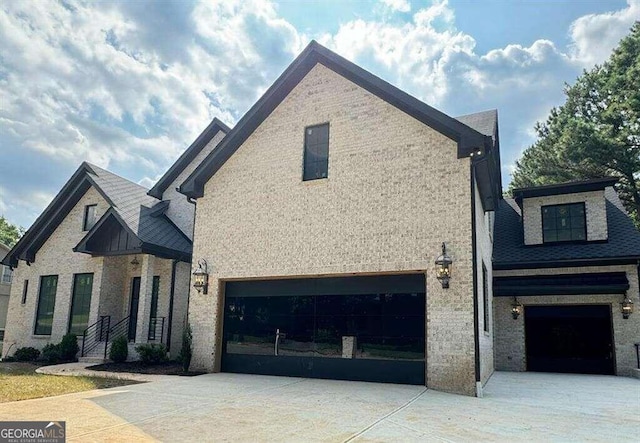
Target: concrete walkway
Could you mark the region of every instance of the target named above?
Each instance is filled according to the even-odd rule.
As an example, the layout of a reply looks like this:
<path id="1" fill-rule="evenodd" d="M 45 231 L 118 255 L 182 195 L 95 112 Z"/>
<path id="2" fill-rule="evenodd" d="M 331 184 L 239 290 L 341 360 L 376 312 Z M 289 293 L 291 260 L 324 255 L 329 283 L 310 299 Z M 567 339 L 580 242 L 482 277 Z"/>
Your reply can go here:
<path id="1" fill-rule="evenodd" d="M 482 399 L 446 394 L 415 386 L 229 374 L 211 374 L 188 378 L 182 377 L 148 383 L 42 399 L 0 404 L 0 420 L 66 420 L 69 441 L 289 441 L 363 441 L 598 441 L 609 442 L 637 441 L 637 431 L 640 427 L 640 381 L 630 378 L 598 376 L 525 373 L 496 373 L 489 382 Z"/>
<path id="2" fill-rule="evenodd" d="M 181 376 L 169 375 L 145 374 L 120 372 L 98 371 L 92 370 L 87 368 L 97 363 L 89 363 L 75 362 L 70 363 L 46 366 L 36 369 L 37 373 L 50 375 L 79 376 L 109 378 L 125 380 L 129 380 L 143 382 L 148 382 L 177 379 Z"/>

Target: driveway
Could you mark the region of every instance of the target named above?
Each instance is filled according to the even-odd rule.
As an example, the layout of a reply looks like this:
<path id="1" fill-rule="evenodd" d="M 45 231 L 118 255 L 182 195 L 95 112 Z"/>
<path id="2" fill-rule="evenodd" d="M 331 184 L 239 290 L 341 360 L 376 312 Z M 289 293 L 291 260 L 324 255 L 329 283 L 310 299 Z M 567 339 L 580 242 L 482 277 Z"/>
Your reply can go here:
<path id="1" fill-rule="evenodd" d="M 213 374 L 190 378 L 181 377 L 124 387 L 0 405 L 0 420 L 67 420 L 68 441 L 229 441 L 491 441 L 537 440 L 554 441 L 634 441 L 640 426 L 640 380 L 622 377 L 498 372 L 490 379 L 482 399 L 446 394 L 415 386 L 231 374 Z"/>

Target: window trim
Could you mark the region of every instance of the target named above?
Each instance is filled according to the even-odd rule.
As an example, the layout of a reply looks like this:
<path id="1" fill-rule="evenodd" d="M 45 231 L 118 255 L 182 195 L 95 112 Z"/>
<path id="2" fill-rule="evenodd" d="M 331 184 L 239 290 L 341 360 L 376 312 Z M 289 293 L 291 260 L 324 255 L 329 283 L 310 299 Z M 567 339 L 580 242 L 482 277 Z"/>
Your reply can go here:
<path id="1" fill-rule="evenodd" d="M 326 122 L 312 125 L 304 126 L 303 143 L 302 173 L 302 182 L 312 182 L 318 180 L 324 180 L 328 179 L 329 161 L 330 135 L 330 122 Z M 310 129 L 324 127 L 322 126 L 327 126 L 327 145 L 326 168 L 326 177 L 305 178 L 306 168 L 307 146 L 307 131 Z"/>
<path id="2" fill-rule="evenodd" d="M 546 245 L 560 244 L 575 243 L 584 243 L 588 241 L 587 232 L 587 216 L 586 205 L 584 201 L 574 202 L 558 204 L 545 205 L 541 205 L 540 210 L 541 219 L 541 223 L 540 227 L 542 236 L 542 243 Z M 573 205 L 582 205 L 583 211 L 584 220 L 583 231 L 584 235 L 584 239 L 555 240 L 553 241 L 545 241 L 544 208 L 554 208 L 566 206 L 571 206 Z M 574 231 L 574 228 L 571 228 L 570 231 Z M 557 226 L 555 230 L 557 233 Z"/>
<path id="3" fill-rule="evenodd" d="M 94 226 L 97 221 L 96 213 L 95 210 L 97 210 L 97 204 L 88 204 L 90 205 L 85 205 L 84 212 L 83 225 L 83 231 L 88 231 Z M 93 224 L 90 226 L 87 225 L 89 208 L 91 208 L 91 207 L 95 208 L 94 213 L 94 217 Z"/>
<path id="4" fill-rule="evenodd" d="M 36 306 L 35 318 L 33 330 L 33 335 L 38 336 L 51 336 L 53 331 L 53 319 L 55 315 L 55 305 L 57 294 L 57 286 L 59 279 L 59 275 L 52 274 L 54 275 L 48 275 L 40 276 L 40 282 L 38 294 L 38 298 Z M 53 302 L 52 321 L 51 331 L 47 334 L 48 333 L 38 333 L 38 328 L 39 312 L 42 300 L 42 296 L 43 280 L 52 277 L 56 277 L 56 290 L 54 294 Z"/>
<path id="5" fill-rule="evenodd" d="M 23 283 L 23 290 L 21 303 L 22 305 L 26 304 L 27 297 L 29 284 L 29 280 L 27 279 L 25 279 Z"/>
<path id="6" fill-rule="evenodd" d="M 74 273 L 73 276 L 73 282 L 71 296 L 71 301 L 69 311 L 69 316 L 67 328 L 67 333 L 71 333 L 72 331 L 73 312 L 73 308 L 75 300 L 75 293 L 77 281 L 76 279 L 81 276 L 86 276 L 91 275 L 91 285 L 92 289 L 89 295 L 90 300 L 89 301 L 89 310 L 88 314 L 90 317 L 90 310 L 91 300 L 93 293 L 94 273 Z M 89 326 L 89 318 L 86 325 Z"/>

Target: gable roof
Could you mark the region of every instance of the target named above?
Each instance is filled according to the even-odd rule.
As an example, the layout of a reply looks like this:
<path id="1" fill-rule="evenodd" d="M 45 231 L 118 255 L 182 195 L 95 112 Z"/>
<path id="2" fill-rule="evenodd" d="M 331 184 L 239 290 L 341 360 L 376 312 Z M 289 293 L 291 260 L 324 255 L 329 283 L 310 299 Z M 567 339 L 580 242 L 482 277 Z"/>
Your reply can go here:
<path id="1" fill-rule="evenodd" d="M 497 136 L 497 109 L 492 109 L 476 113 L 459 116 L 454 118 L 484 135 L 494 138 Z"/>
<path id="2" fill-rule="evenodd" d="M 522 200 L 526 198 L 546 196 L 573 193 L 603 190 L 616 184 L 620 179 L 616 177 L 604 177 L 599 178 L 546 185 L 514 189 L 512 192 L 513 197 L 520 207 L 522 207 Z"/>
<path id="3" fill-rule="evenodd" d="M 581 266 L 590 264 L 623 263 L 636 263 L 640 258 L 640 233 L 636 228 L 624 208 L 616 192 L 613 187 L 606 187 L 605 192 L 608 232 L 608 240 L 604 242 L 573 243 L 546 245 L 524 245 L 521 211 L 515 200 L 510 198 L 506 198 L 500 201 L 495 214 L 493 263 L 495 269 L 516 269 L 554 267 L 563 265 L 568 266 Z"/>
<path id="4" fill-rule="evenodd" d="M 192 198 L 202 197 L 205 183 L 209 180 L 253 132 L 287 96 L 315 65 L 319 63 L 351 81 L 458 143 L 458 158 L 466 157 L 479 148 L 483 150 L 490 149 L 493 143 L 488 136 L 441 112 L 404 92 L 322 46 L 315 41 L 311 41 L 308 45 L 227 135 L 223 140 L 179 187 L 180 192 Z"/>
<path id="5" fill-rule="evenodd" d="M 97 166 L 83 162 L 52 201 L 1 262 L 14 268 L 20 259 L 33 263 L 37 252 L 86 192 L 92 186 L 98 191 L 129 229 L 137 235 L 143 243 L 160 247 L 173 248 L 173 254 L 178 257 L 191 255 L 191 243 L 185 235 L 164 216 L 151 221 L 147 209 L 159 203 L 156 199 L 147 195 L 147 189 Z"/>
<path id="6" fill-rule="evenodd" d="M 170 185 L 196 157 L 221 130 L 225 135 L 230 131 L 229 127 L 217 118 L 214 118 L 210 124 L 205 129 L 196 139 L 181 155 L 175 162 L 148 192 L 148 195 L 156 198 L 161 199 L 164 192 Z"/>

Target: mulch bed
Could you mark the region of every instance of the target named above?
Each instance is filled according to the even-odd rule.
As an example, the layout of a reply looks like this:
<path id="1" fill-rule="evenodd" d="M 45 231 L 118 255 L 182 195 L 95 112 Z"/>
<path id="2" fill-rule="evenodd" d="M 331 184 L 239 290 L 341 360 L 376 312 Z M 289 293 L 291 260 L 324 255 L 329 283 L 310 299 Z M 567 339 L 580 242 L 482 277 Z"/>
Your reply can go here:
<path id="1" fill-rule="evenodd" d="M 99 371 L 136 373 L 144 374 L 165 375 L 194 376 L 205 374 L 205 372 L 199 372 L 195 371 L 183 372 L 181 363 L 175 362 L 168 362 L 151 365 L 145 365 L 138 361 L 133 361 L 131 362 L 116 363 L 111 362 L 88 367 L 87 369 Z"/>

